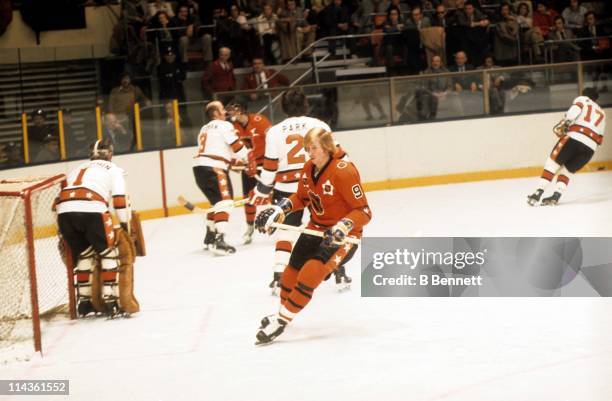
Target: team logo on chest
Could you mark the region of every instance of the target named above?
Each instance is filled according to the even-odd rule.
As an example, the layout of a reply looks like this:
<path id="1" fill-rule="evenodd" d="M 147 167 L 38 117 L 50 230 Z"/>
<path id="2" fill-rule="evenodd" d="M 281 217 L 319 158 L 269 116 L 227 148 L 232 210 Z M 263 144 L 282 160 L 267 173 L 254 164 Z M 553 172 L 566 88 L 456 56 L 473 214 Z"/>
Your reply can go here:
<path id="1" fill-rule="evenodd" d="M 333 196 L 334 188 L 329 179 L 322 184 L 323 194 Z"/>

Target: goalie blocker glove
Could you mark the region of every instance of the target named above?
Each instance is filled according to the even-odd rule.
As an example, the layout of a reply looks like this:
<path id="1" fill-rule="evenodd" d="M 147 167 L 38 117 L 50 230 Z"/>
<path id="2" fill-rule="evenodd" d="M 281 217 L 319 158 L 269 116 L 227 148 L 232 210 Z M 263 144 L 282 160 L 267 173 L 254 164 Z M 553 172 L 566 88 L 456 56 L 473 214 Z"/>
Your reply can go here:
<path id="1" fill-rule="evenodd" d="M 353 229 L 353 222 L 350 220 L 345 218 L 342 219 L 332 227 L 328 229 L 324 232 L 324 239 L 323 243 L 325 247 L 339 246 L 343 245 L 349 232 Z"/>
<path id="2" fill-rule="evenodd" d="M 285 218 L 285 214 L 290 212 L 292 208 L 292 202 L 287 198 L 283 198 L 275 205 L 273 205 L 260 212 L 257 216 L 255 222 L 255 226 L 259 232 L 264 233 L 273 234 L 277 229 L 271 226 L 272 223 L 282 223 Z"/>

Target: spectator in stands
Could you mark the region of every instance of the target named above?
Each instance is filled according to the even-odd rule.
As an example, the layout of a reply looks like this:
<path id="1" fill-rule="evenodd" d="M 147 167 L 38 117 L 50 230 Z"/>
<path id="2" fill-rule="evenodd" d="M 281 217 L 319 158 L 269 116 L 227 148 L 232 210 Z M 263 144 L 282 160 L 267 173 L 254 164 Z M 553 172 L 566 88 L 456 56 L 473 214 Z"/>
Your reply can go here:
<path id="1" fill-rule="evenodd" d="M 277 34 L 277 25 L 278 17 L 273 11 L 271 4 L 268 3 L 264 5 L 262 14 L 257 17 L 255 22 L 257 31 L 263 45 L 266 64 L 277 64 L 280 58 L 279 40 Z"/>
<path id="2" fill-rule="evenodd" d="M 493 115 L 502 114 L 504 110 L 505 100 L 505 91 L 503 86 L 505 81 L 507 80 L 507 76 L 503 73 L 499 72 L 490 72 L 488 75 L 488 85 L 490 113 Z M 487 55 L 483 66 L 478 67 L 477 70 L 485 70 L 501 68 L 495 64 L 493 56 Z M 481 78 L 480 79 L 479 89 L 484 90 Z"/>
<path id="3" fill-rule="evenodd" d="M 430 120 L 436 118 L 439 102 L 445 100 L 452 87 L 452 80 L 448 77 L 443 76 L 427 79 L 422 82 L 423 87 L 417 91 L 417 114 L 419 120 Z M 434 55 L 431 60 L 431 66 L 422 72 L 424 74 L 436 74 L 450 72 L 443 65 L 442 57 L 438 55 Z"/>
<path id="4" fill-rule="evenodd" d="M 188 54 L 189 50 L 201 50 L 203 59 L 210 61 L 212 58 L 212 37 L 208 32 L 198 36 L 198 27 L 196 15 L 190 13 L 190 9 L 188 5 L 179 5 L 177 15 L 173 20 L 173 26 L 184 28 L 177 32 L 178 41 L 179 62 L 184 65 L 188 63 Z"/>
<path id="5" fill-rule="evenodd" d="M 580 5 L 580 0 L 570 0 L 570 5 L 563 10 L 562 15 L 565 21 L 566 27 L 573 30 L 576 34 L 584 25 L 585 16 L 588 10 L 584 6 Z"/>
<path id="6" fill-rule="evenodd" d="M 401 34 L 404 29 L 404 25 L 401 19 L 399 10 L 396 8 L 389 8 L 387 19 L 387 25 L 386 23 L 382 31 L 386 34 L 390 34 L 383 37 L 381 49 L 385 59 L 385 63 L 388 68 L 393 69 L 396 65 L 395 57 L 404 57 L 404 49 L 403 38 Z"/>
<path id="7" fill-rule="evenodd" d="M 424 28 L 431 26 L 429 18 L 424 16 L 420 7 L 413 7 L 410 13 L 410 19 L 406 21 L 405 29 L 403 32 L 403 38 L 406 54 L 404 60 L 410 74 L 416 74 L 423 70 L 426 64 L 425 49 L 421 41 L 421 35 L 419 31 Z"/>
<path id="8" fill-rule="evenodd" d="M 585 16 L 585 25 L 579 33 L 579 36 L 583 38 L 589 38 L 592 40 L 581 42 L 582 48 L 582 57 L 584 60 L 607 59 L 611 57 L 610 42 L 609 38 L 605 37 L 606 33 L 603 26 L 597 24 L 597 20 L 594 12 L 590 11 Z M 610 68 L 609 63 L 592 66 L 586 68 L 590 73 L 595 88 L 600 87 L 599 92 L 607 92 L 607 76 L 610 72 Z"/>
<path id="9" fill-rule="evenodd" d="M 437 26 L 442 27 L 446 29 L 448 25 L 447 12 L 447 10 L 444 4 L 441 3 L 436 6 L 435 13 L 432 18 L 431 21 L 431 25 L 433 26 Z"/>
<path id="10" fill-rule="evenodd" d="M 185 81 L 185 72 L 181 64 L 176 62 L 176 55 L 172 47 L 167 47 L 162 54 L 162 60 L 157 69 L 159 84 L 159 94 L 161 102 L 171 101 L 175 99 L 181 102 L 185 102 L 185 94 L 183 84 L 184 79 Z"/>
<path id="11" fill-rule="evenodd" d="M 300 52 L 306 48 L 315 41 L 317 28 L 317 24 L 318 18 L 317 11 L 313 9 L 309 9 L 305 8 L 303 11 L 303 17 L 298 23 L 296 30 L 298 52 Z M 313 51 L 309 51 L 304 54 L 304 56 L 310 56 Z"/>
<path id="12" fill-rule="evenodd" d="M 231 59 L 231 50 L 227 47 L 223 47 L 219 49 L 219 56 L 217 60 L 213 62 L 210 66 L 204 73 L 202 77 L 202 91 L 203 89 L 205 99 L 212 99 L 214 94 L 218 92 L 231 91 L 236 90 L 236 79 L 234 73 L 234 68 Z M 227 104 L 230 98 L 222 97 L 219 99 L 222 103 Z"/>
<path id="13" fill-rule="evenodd" d="M 554 9 L 548 7 L 547 2 L 543 1 L 538 1 L 536 10 L 533 15 L 533 25 L 539 29 L 543 36 L 543 37 L 547 37 L 551 29 L 554 25 L 554 19 L 559 15 Z"/>
<path id="14" fill-rule="evenodd" d="M 257 57 L 252 60 L 252 72 L 245 76 L 242 88 L 243 90 L 256 89 L 258 88 L 263 89 L 269 89 L 279 87 L 285 87 L 290 85 L 288 78 L 281 73 L 276 74 L 276 70 L 270 68 L 266 68 L 262 57 Z M 255 101 L 259 100 L 258 94 L 254 93 L 249 95 L 251 101 Z"/>
<path id="15" fill-rule="evenodd" d="M 29 149 L 30 157 L 33 162 L 42 162 L 54 160 L 59 160 L 59 138 L 55 125 L 46 120 L 46 113 L 41 109 L 32 112 L 32 126 L 28 127 Z"/>
<path id="16" fill-rule="evenodd" d="M 455 0 L 454 4 L 450 3 L 446 4 L 448 10 L 445 17 L 446 19 L 446 48 L 447 60 L 453 60 L 456 52 L 466 48 L 465 29 L 459 22 L 464 18 L 465 0 Z"/>
<path id="17" fill-rule="evenodd" d="M 391 2 L 385 11 L 386 11 L 387 15 L 389 15 L 390 9 L 394 9 L 398 10 L 400 18 L 403 20 L 409 14 L 410 10 L 410 9 L 407 4 L 404 3 L 399 0 L 391 0 Z"/>
<path id="18" fill-rule="evenodd" d="M 112 52 L 119 55 L 124 54 L 127 56 L 127 61 L 130 67 L 137 66 L 146 65 L 146 32 L 148 17 L 147 3 L 142 0 L 126 0 L 122 2 L 122 15 L 124 24 L 117 24 L 113 31 L 113 36 L 111 42 Z"/>
<path id="19" fill-rule="evenodd" d="M 530 48 L 531 52 L 532 58 L 538 61 L 542 59 L 544 51 L 543 47 L 544 43 L 544 37 L 538 27 L 534 27 L 530 3 L 524 1 L 519 3 L 518 2 L 517 15 L 517 19 L 520 29 L 522 42 L 526 44 Z"/>
<path id="20" fill-rule="evenodd" d="M 610 58 L 610 39 L 605 37 L 606 33 L 603 25 L 598 25 L 597 19 L 594 12 L 590 11 L 585 16 L 585 26 L 579 31 L 579 36 L 583 38 L 591 38 L 591 41 L 583 41 L 583 59 L 588 60 L 601 59 Z"/>
<path id="21" fill-rule="evenodd" d="M 88 152 L 88 138 L 83 135 L 77 135 L 74 129 L 72 111 L 68 108 L 62 108 L 63 127 L 67 157 L 87 156 Z"/>
<path id="22" fill-rule="evenodd" d="M 461 92 L 465 90 L 469 90 L 472 92 L 477 92 L 477 86 L 474 75 L 463 75 L 461 76 L 456 76 L 452 78 L 453 85 L 453 89 L 457 92 Z M 474 70 L 473 65 L 467 63 L 468 59 L 467 55 L 464 51 L 460 51 L 455 54 L 455 65 L 450 67 L 449 70 L 451 72 L 464 72 Z"/>
<path id="23" fill-rule="evenodd" d="M 177 10 L 184 6 L 188 8 L 188 13 L 190 17 L 194 19 L 195 23 L 198 24 L 200 23 L 199 14 L 199 5 L 197 1 L 193 0 L 179 0 L 177 6 Z"/>
<path id="24" fill-rule="evenodd" d="M 133 107 L 135 103 L 143 104 L 148 106 L 152 103 L 145 95 L 139 87 L 132 84 L 130 74 L 128 73 L 122 73 L 120 80 L 120 85 L 112 89 L 109 99 L 108 111 L 118 118 L 123 122 L 131 118 L 133 114 Z"/>
<path id="25" fill-rule="evenodd" d="M 342 0 L 333 0 L 321 13 L 320 28 L 322 37 L 329 36 L 335 36 L 346 35 L 349 33 L 350 15 L 349 8 L 342 4 Z M 337 40 L 329 40 L 328 43 L 330 53 L 334 56 L 336 55 Z"/>
<path id="26" fill-rule="evenodd" d="M 163 50 L 169 47 L 177 48 L 177 37 L 179 33 L 178 31 L 170 28 L 175 28 L 174 21 L 170 20 L 169 15 L 164 11 L 159 11 L 153 19 L 150 25 L 151 29 L 155 30 L 151 32 L 150 41 L 156 45 L 156 58 L 155 63 L 158 64 L 160 59 L 159 56 Z"/>
<path id="27" fill-rule="evenodd" d="M 413 29 L 420 30 L 427 27 L 430 27 L 431 25 L 430 19 L 426 16 L 424 16 L 421 7 L 414 7 L 410 12 L 410 18 L 406 22 L 406 29 Z"/>
<path id="28" fill-rule="evenodd" d="M 500 19 L 496 26 L 494 38 L 494 46 L 495 58 L 499 63 L 500 65 L 507 66 L 517 64 L 519 48 L 518 48 L 520 29 L 515 16 L 511 14 L 510 4 L 504 3 L 500 8 Z"/>
<path id="29" fill-rule="evenodd" d="M 174 12 L 172 7 L 170 3 L 162 0 L 156 0 L 148 4 L 148 12 L 149 18 L 154 18 L 158 13 L 162 12 L 166 13 L 167 17 L 170 18 L 174 17 Z"/>
<path id="30" fill-rule="evenodd" d="M 470 1 L 465 3 L 464 12 L 457 15 L 459 25 L 464 28 L 464 40 L 465 50 L 468 56 L 474 63 L 478 64 L 482 63 L 484 56 L 488 50 L 489 45 L 488 38 L 488 27 L 490 23 L 489 19 L 479 10 L 475 8 L 474 4 Z"/>
<path id="31" fill-rule="evenodd" d="M 229 19 L 231 23 L 231 32 L 230 30 L 231 45 L 234 50 L 234 64 L 238 67 L 243 67 L 247 61 L 252 59 L 253 55 L 260 52 L 260 45 L 255 30 L 251 24 L 249 24 L 244 11 L 242 11 L 237 5 L 232 5 L 230 9 L 230 14 Z"/>
<path id="32" fill-rule="evenodd" d="M 281 11 L 277 25 L 279 34 L 281 53 L 281 58 L 284 64 L 298 54 L 297 28 L 303 18 L 303 9 L 296 7 L 296 0 L 287 0 L 287 8 Z"/>
<path id="33" fill-rule="evenodd" d="M 563 17 L 557 16 L 554 20 L 554 26 L 551 30 L 547 38 L 547 39 L 555 41 L 562 41 L 559 43 L 554 44 L 552 48 L 553 52 L 553 60 L 556 62 L 571 61 L 575 61 L 579 59 L 580 51 L 580 47 L 576 44 L 577 43 L 570 41 L 576 37 L 570 29 L 566 29 Z"/>
<path id="34" fill-rule="evenodd" d="M 134 141 L 133 134 L 130 133 L 126 127 L 115 114 L 110 112 L 105 114 L 103 121 L 103 127 L 102 134 L 103 138 L 110 138 L 114 148 L 114 153 L 128 152 L 134 147 Z"/>

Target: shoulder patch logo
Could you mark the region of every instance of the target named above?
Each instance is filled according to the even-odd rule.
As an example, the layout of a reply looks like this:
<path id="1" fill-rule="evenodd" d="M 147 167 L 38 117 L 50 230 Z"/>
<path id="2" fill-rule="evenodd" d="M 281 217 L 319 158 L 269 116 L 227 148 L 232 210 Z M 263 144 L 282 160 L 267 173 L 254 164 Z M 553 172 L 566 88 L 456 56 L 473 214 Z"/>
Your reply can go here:
<path id="1" fill-rule="evenodd" d="M 328 195 L 333 196 L 334 188 L 329 179 L 325 182 L 324 182 L 322 186 L 323 192 L 324 195 Z"/>
<path id="2" fill-rule="evenodd" d="M 346 168 L 348 164 L 346 162 L 342 161 L 341 161 L 337 163 L 337 168 L 341 169 Z"/>

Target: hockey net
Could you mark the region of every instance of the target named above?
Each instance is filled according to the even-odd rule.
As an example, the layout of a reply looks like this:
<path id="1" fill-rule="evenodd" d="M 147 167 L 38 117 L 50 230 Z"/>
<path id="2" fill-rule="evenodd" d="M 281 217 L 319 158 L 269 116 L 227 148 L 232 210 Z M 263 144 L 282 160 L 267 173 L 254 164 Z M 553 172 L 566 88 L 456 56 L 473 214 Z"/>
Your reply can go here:
<path id="1" fill-rule="evenodd" d="M 59 317 L 74 316 L 74 303 L 72 299 L 72 276 L 63 259 L 60 250 L 61 240 L 58 234 L 56 214 L 53 209 L 54 202 L 65 182 L 65 175 L 58 176 L 15 180 L 0 180 L 0 355 L 0 362 L 24 358 L 23 354 L 42 351 L 42 347 L 44 330 L 41 330 L 41 320 Z"/>

